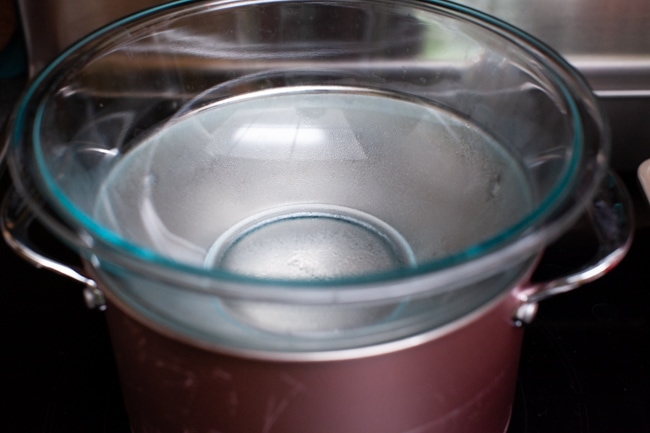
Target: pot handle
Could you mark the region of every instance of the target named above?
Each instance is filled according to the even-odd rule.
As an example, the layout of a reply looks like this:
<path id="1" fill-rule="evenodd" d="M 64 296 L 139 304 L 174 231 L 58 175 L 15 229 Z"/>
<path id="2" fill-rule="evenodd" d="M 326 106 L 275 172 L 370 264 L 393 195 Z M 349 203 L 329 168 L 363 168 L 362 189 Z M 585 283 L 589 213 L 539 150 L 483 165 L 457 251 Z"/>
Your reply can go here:
<path id="1" fill-rule="evenodd" d="M 21 197 L 14 188 L 10 188 L 4 198 L 0 212 L 0 226 L 4 240 L 17 255 L 35 267 L 49 270 L 57 274 L 71 279 L 84 285 L 84 299 L 88 308 L 97 308 L 105 311 L 105 300 L 95 281 L 83 274 L 81 270 L 74 266 L 61 263 L 48 257 L 42 253 L 30 238 L 29 233 L 31 227 L 35 220 L 35 216 L 29 208 L 26 201 Z"/>
<path id="2" fill-rule="evenodd" d="M 535 315 L 538 302 L 552 296 L 569 291 L 600 278 L 616 266 L 625 256 L 631 245 L 634 225 L 631 200 L 624 185 L 617 175 L 610 171 L 605 175 L 596 194 L 588 205 L 586 211 L 598 241 L 599 245 L 598 250 L 593 258 L 584 266 L 574 273 L 548 281 L 532 284 L 519 291 L 516 295 L 520 302 L 513 317 L 514 324 L 519 327 L 531 322 Z"/>

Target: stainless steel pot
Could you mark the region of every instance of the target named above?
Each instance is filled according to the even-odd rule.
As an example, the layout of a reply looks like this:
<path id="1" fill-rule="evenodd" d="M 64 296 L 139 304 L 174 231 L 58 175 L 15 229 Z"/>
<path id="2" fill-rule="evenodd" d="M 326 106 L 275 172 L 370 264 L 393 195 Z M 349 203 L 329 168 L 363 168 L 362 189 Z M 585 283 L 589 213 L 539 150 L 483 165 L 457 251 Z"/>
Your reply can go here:
<path id="1" fill-rule="evenodd" d="M 446 2 L 378 1 L 215 1 L 180 1 L 141 13 L 111 25 L 71 47 L 35 78 L 12 118 L 9 164 L 15 185 L 3 208 L 4 237 L 24 258 L 84 282 L 89 305 L 108 306 L 107 313 L 133 431 L 181 431 L 502 432 L 507 426 L 523 324 L 533 318 L 538 300 L 582 285 L 605 273 L 623 257 L 630 243 L 629 205 L 623 189 L 607 171 L 608 141 L 606 125 L 584 80 L 556 54 L 523 32 L 482 13 Z M 574 274 L 544 283 L 530 283 L 530 275 L 545 246 L 563 233 L 585 212 L 591 216 L 601 247 L 596 258 Z M 33 217 L 79 253 L 86 268 L 78 271 L 41 256 L 28 242 L 25 233 Z"/>

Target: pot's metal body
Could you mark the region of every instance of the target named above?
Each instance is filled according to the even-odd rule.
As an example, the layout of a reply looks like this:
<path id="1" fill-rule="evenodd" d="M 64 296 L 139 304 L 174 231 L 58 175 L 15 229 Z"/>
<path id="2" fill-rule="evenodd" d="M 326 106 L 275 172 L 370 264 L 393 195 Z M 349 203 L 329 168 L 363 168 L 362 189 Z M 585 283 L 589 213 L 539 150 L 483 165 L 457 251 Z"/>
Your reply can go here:
<path id="1" fill-rule="evenodd" d="M 186 431 L 232 433 L 240 432 L 325 433 L 461 433 L 468 432 L 501 433 L 507 429 L 514 392 L 520 348 L 523 330 L 512 325 L 510 318 L 518 302 L 515 290 L 502 296 L 466 317 L 429 333 L 386 344 L 340 352 L 303 354 L 303 360 L 258 359 L 201 348 L 152 329 L 120 306 L 108 303 L 107 317 L 127 408 L 133 431 L 139 433 L 152 432 L 168 433 Z"/>

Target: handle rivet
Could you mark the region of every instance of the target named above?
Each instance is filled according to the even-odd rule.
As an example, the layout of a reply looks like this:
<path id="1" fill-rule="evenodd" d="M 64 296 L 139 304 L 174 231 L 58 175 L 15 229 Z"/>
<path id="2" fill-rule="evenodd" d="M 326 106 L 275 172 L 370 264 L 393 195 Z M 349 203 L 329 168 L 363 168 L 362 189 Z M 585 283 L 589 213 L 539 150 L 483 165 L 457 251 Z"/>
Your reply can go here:
<path id="1" fill-rule="evenodd" d="M 521 327 L 532 322 L 538 310 L 538 304 L 535 302 L 526 302 L 517 308 L 513 320 L 516 327 Z"/>
<path id="2" fill-rule="evenodd" d="M 102 311 L 106 310 L 106 305 L 104 296 L 102 292 L 96 287 L 87 287 L 83 290 L 83 294 L 86 305 L 90 309 L 98 309 Z"/>

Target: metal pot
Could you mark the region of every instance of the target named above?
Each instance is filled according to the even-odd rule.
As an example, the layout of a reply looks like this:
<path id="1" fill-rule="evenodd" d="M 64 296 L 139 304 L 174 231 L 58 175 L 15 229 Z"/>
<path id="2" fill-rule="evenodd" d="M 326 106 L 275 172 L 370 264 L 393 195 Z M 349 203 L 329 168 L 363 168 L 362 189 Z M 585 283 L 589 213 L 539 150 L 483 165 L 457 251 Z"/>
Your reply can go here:
<path id="1" fill-rule="evenodd" d="M 28 260 L 84 282 L 89 305 L 105 307 L 133 431 L 431 432 L 504 431 L 508 422 L 523 324 L 533 319 L 539 299 L 574 288 L 604 274 L 622 258 L 630 244 L 630 210 L 624 190 L 606 168 L 609 145 L 606 126 L 587 84 L 562 58 L 526 34 L 480 12 L 446 2 L 336 1 L 178 1 L 118 21 L 72 46 L 35 78 L 12 118 L 9 164 L 16 188 L 5 201 L 2 219 L 6 240 Z M 530 276 L 546 245 L 562 234 L 586 211 L 601 243 L 597 257 L 574 274 L 544 283 L 530 283 Z M 34 218 L 82 256 L 83 271 L 45 259 L 27 239 L 26 231 Z"/>

